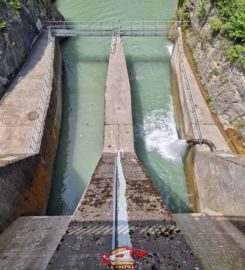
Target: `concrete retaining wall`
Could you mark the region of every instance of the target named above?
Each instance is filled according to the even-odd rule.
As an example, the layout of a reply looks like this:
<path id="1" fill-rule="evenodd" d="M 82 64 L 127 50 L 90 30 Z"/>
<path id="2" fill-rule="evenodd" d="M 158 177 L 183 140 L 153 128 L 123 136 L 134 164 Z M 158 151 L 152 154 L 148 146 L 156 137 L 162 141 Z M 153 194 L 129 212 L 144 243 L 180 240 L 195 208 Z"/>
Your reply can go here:
<path id="1" fill-rule="evenodd" d="M 177 80 L 179 90 L 179 94 L 180 104 L 182 108 L 184 127 L 184 132 L 187 138 L 198 139 L 199 135 L 194 116 L 192 102 L 191 104 L 190 92 L 192 95 L 192 97 L 195 107 L 196 114 L 198 119 L 201 132 L 203 138 L 211 140 L 216 146 L 217 150 L 230 151 L 230 149 L 227 144 L 223 136 L 219 130 L 205 101 L 200 90 L 197 82 L 186 57 L 184 53 L 181 31 L 179 31 L 179 36 L 175 44 L 171 61 L 172 68 Z M 204 145 L 202 147 L 198 146 L 198 151 L 206 151 L 210 149 Z"/>
<path id="2" fill-rule="evenodd" d="M 0 232 L 2 230 L 20 215 L 36 215 L 45 213 L 51 183 L 52 171 L 58 140 L 61 120 L 62 100 L 62 57 L 60 51 L 58 42 L 56 41 L 55 52 L 55 56 L 53 66 L 53 82 L 51 94 L 42 137 L 41 145 L 39 153 L 31 156 L 21 157 L 17 160 L 5 163 L 0 165 L 0 185 L 1 189 L 0 198 Z"/>
<path id="3" fill-rule="evenodd" d="M 196 152 L 193 158 L 194 174 L 198 193 L 200 210 L 208 213 L 217 212 L 227 216 L 245 216 L 245 165 L 245 158 L 236 154 L 232 154 L 205 152 Z"/>
<path id="4" fill-rule="evenodd" d="M 188 168 L 192 173 L 192 179 L 188 179 L 189 185 L 189 191 L 194 199 L 192 202 L 194 205 L 193 209 L 202 212 L 207 212 L 210 214 L 215 214 L 219 213 L 228 216 L 245 216 L 245 188 L 243 179 L 245 174 L 245 158 L 236 154 L 232 154 L 224 138 L 216 125 L 214 120 L 204 99 L 195 78 L 184 52 L 181 31 L 179 36 L 175 44 L 171 61 L 172 71 L 174 84 L 174 97 L 177 97 L 177 102 L 181 108 L 177 115 L 182 119 L 178 119 L 181 124 L 182 129 L 180 133 L 186 138 L 191 138 L 198 139 L 198 135 L 193 112 L 193 108 L 191 105 L 189 91 L 191 91 L 193 98 L 196 113 L 199 120 L 202 137 L 210 140 L 214 143 L 219 153 L 212 153 L 207 146 L 197 146 L 193 147 L 191 154 L 188 159 Z M 226 153 L 224 156 L 224 150 Z"/>

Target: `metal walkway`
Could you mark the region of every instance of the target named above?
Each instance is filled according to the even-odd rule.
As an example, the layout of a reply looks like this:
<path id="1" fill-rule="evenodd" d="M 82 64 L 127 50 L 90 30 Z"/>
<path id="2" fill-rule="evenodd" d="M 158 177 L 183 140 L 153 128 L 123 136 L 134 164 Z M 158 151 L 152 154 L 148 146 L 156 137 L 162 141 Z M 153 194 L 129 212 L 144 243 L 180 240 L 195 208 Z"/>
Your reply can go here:
<path id="1" fill-rule="evenodd" d="M 89 22 L 75 21 L 57 22 L 47 21 L 47 26 L 51 31 L 53 36 L 62 37 L 82 36 L 99 37 L 106 36 L 110 37 L 119 32 L 119 36 L 134 36 L 143 37 L 166 36 L 168 33 L 169 26 L 173 22 L 169 21 L 136 21 L 132 22 L 130 21 L 108 22 Z M 178 35 L 177 29 L 176 32 L 170 34 Z"/>

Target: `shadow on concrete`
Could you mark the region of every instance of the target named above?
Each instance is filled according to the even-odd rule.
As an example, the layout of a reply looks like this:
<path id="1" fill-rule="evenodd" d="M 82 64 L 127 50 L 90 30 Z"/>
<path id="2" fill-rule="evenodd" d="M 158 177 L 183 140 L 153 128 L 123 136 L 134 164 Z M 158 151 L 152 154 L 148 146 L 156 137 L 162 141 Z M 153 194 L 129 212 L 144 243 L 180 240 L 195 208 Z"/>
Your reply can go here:
<path id="1" fill-rule="evenodd" d="M 148 254 L 144 259 L 137 258 L 136 262 L 139 270 L 148 269 L 166 270 L 179 269 L 187 270 L 192 269 L 202 269 L 201 265 L 186 242 L 180 231 L 176 226 L 174 222 L 149 220 L 141 220 L 130 222 L 129 226 L 133 249 L 147 250 Z M 47 269 L 84 269 L 88 270 L 101 269 L 106 269 L 106 265 L 102 265 L 101 254 L 111 254 L 112 232 L 112 221 L 86 221 L 82 222 L 74 219 L 70 224 L 66 233 L 63 237 L 58 247 L 51 260 Z"/>

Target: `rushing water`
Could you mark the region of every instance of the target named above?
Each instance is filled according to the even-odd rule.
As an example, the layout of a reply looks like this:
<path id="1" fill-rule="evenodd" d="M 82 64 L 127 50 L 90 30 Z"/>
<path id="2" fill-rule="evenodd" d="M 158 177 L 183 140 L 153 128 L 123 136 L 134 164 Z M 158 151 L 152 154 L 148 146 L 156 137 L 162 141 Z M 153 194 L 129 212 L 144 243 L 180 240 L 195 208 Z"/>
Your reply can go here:
<path id="1" fill-rule="evenodd" d="M 64 79 L 63 110 L 63 120 L 48 210 L 48 214 L 72 214 L 91 176 L 102 153 L 103 137 L 104 93 L 111 38 L 93 37 L 89 38 L 72 38 L 65 40 L 62 44 L 62 52 L 65 66 Z M 154 38 L 150 37 L 123 38 L 123 44 L 125 49 L 132 92 L 132 101 L 136 151 L 138 156 L 151 176 L 171 212 L 186 212 L 190 211 L 189 201 L 183 167 L 178 149 L 185 149 L 185 142 L 179 141 L 174 120 L 171 92 L 170 61 L 170 56 L 172 49 L 172 44 L 163 37 Z M 125 20 L 130 21 L 151 20 L 170 20 L 175 10 L 177 0 L 172 1 L 164 0 L 69 0 L 59 0 L 55 3 L 67 20 L 98 21 L 110 21 Z"/>

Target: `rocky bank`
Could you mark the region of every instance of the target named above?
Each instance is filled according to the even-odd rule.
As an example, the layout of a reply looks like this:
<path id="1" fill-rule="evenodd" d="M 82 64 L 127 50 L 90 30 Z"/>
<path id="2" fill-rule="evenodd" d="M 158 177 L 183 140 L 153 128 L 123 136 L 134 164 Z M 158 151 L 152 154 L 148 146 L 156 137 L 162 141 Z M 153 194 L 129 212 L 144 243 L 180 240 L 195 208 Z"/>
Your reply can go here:
<path id="1" fill-rule="evenodd" d="M 227 38 L 223 31 L 214 31 L 211 26 L 213 18 L 220 17 L 219 11 L 214 1 L 206 0 L 193 0 L 191 1 L 185 1 L 181 11 L 182 20 L 190 20 L 184 26 L 185 40 L 192 52 L 193 58 L 195 63 L 194 67 L 198 73 L 204 87 L 207 92 L 206 96 L 206 100 L 210 105 L 213 111 L 219 118 L 225 130 L 229 128 L 239 129 L 241 133 L 245 134 L 245 79 L 244 74 L 245 68 L 245 64 L 240 63 L 228 60 L 226 54 L 225 46 L 230 42 Z"/>
<path id="2" fill-rule="evenodd" d="M 25 60 L 34 42 L 40 33 L 40 29 L 46 20 L 63 20 L 63 16 L 54 8 L 51 5 L 50 0 L 0 0 L 0 73 L 0 99 L 6 91 L 9 84 Z"/>

